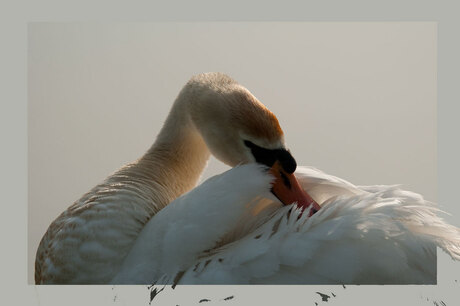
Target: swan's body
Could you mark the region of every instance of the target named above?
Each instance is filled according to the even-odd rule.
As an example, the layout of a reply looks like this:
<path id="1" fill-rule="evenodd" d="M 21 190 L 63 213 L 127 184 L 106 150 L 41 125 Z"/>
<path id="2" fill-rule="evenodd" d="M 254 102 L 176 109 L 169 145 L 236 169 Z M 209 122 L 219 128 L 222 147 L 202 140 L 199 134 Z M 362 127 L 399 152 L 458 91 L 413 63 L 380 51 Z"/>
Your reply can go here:
<path id="1" fill-rule="evenodd" d="M 440 246 L 456 259 L 460 257 L 459 230 L 444 223 L 435 214 L 436 209 L 416 195 L 391 187 L 376 187 L 358 188 L 347 182 L 312 169 L 303 169 L 295 174 L 306 193 L 295 191 L 297 182 L 291 174 L 295 169 L 295 162 L 285 148 L 283 134 L 275 116 L 244 88 L 223 74 L 204 74 L 193 78 L 180 93 L 154 145 L 137 161 L 119 170 L 78 200 L 51 224 L 37 251 L 35 275 L 36 283 L 148 283 L 157 281 L 187 283 L 433 283 L 436 279 L 435 245 Z M 175 199 L 194 187 L 211 152 L 228 165 L 251 164 L 238 167 L 210 180 L 182 197 Z M 271 187 L 274 194 L 287 204 L 297 201 L 299 206 L 318 208 L 316 201 L 324 207 L 310 218 L 306 213 L 298 220 L 299 209 L 287 216 L 291 206 L 285 208 L 270 191 Z M 268 173 L 253 162 L 273 167 Z"/>

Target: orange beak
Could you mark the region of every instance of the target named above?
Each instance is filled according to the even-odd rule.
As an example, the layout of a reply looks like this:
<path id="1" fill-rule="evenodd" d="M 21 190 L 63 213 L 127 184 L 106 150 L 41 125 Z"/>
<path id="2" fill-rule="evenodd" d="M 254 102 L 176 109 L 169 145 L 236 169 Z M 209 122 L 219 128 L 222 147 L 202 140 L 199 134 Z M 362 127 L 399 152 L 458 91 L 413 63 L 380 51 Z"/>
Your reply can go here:
<path id="1" fill-rule="evenodd" d="M 288 205 L 292 204 L 296 202 L 298 207 L 303 211 L 308 207 L 312 206 L 309 216 L 310 216 L 316 212 L 321 208 L 319 204 L 315 201 L 303 190 L 295 177 L 293 173 L 288 173 L 284 170 L 279 161 L 276 161 L 270 169 L 270 172 L 275 176 L 275 180 L 272 187 L 272 192 L 284 205 Z"/>

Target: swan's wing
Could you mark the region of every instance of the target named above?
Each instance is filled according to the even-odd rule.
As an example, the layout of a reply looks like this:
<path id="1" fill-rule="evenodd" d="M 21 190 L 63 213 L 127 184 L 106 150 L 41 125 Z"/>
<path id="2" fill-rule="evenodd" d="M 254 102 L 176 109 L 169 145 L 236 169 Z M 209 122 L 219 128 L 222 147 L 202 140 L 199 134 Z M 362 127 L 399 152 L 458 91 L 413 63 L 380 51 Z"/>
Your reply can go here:
<path id="1" fill-rule="evenodd" d="M 252 225 L 243 223 L 240 220 L 249 220 L 247 214 L 254 210 L 259 203 L 266 201 L 262 198 L 275 198 L 269 191 L 273 177 L 267 172 L 265 168 L 255 164 L 236 167 L 222 174 L 209 179 L 199 186 L 174 201 L 164 208 L 149 221 L 140 234 L 117 275 L 111 283 L 137 283 L 146 284 L 154 282 L 164 275 L 172 276 L 195 264 L 201 254 L 206 250 L 212 249 L 231 232 L 237 233 L 246 232 Z M 239 224 L 239 229 L 234 227 Z"/>
<path id="2" fill-rule="evenodd" d="M 332 186 L 335 192 L 340 191 L 339 195 L 328 199 L 319 212 L 308 219 L 304 214 L 298 221 L 295 210 L 289 215 L 289 207 L 282 208 L 267 222 L 243 238 L 220 248 L 210 256 L 205 257 L 186 270 L 179 281 L 184 284 L 196 283 L 207 284 L 221 283 L 230 284 L 255 283 L 284 284 L 397 284 L 401 283 L 426 284 L 436 283 L 436 246 L 441 247 L 455 259 L 460 259 L 460 237 L 458 229 L 447 224 L 437 216 L 438 211 L 433 204 L 425 201 L 419 195 L 401 190 L 394 186 L 373 186 L 361 190 L 345 181 L 329 180 L 315 171 L 309 180 L 318 182 L 317 187 L 323 185 L 328 190 Z"/>
<path id="3" fill-rule="evenodd" d="M 170 204 L 153 218 L 144 229 L 113 283 L 151 283 L 156 282 L 190 284 L 274 284 L 415 283 L 434 283 L 436 279 L 436 246 L 440 246 L 454 258 L 460 259 L 460 242 L 458 229 L 447 224 L 437 216 L 438 210 L 419 195 L 401 190 L 394 186 L 374 186 L 361 189 L 349 183 L 311 168 L 302 170 L 296 175 L 301 183 L 320 194 L 328 194 L 321 210 L 309 218 L 306 212 L 298 219 L 299 213 L 293 206 L 279 207 L 276 201 L 271 200 L 269 191 L 271 178 L 266 172 L 254 165 L 246 165 L 231 170 L 207 181 L 197 188 Z"/>

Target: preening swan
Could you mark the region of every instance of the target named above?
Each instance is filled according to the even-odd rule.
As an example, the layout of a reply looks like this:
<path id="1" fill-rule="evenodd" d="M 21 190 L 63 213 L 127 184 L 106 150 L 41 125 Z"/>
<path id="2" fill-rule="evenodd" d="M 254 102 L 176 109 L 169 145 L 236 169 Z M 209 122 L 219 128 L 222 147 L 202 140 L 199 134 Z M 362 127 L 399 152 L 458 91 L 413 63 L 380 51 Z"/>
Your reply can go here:
<path id="1" fill-rule="evenodd" d="M 219 73 L 197 75 L 187 83 L 179 94 L 163 127 L 153 145 L 139 160 L 120 169 L 79 199 L 56 219 L 50 226 L 41 241 L 36 255 L 35 276 L 36 283 L 107 283 L 114 277 L 146 222 L 160 210 L 180 195 L 194 187 L 209 157 L 211 151 L 218 159 L 231 166 L 256 162 L 272 167 L 271 172 L 278 177 L 273 186 L 273 191 L 280 200 L 287 204 L 294 202 L 303 207 L 312 206 L 314 211 L 320 208 L 300 187 L 293 174 L 297 165 L 285 146 L 283 133 L 275 116 L 246 89 L 227 76 Z"/>
<path id="2" fill-rule="evenodd" d="M 37 252 L 35 268 L 35 283 L 84 284 L 122 283 L 140 284 L 153 283 L 269 283 L 276 284 L 299 283 L 434 283 L 436 279 L 435 247 L 439 246 L 456 259 L 460 259 L 460 241 L 458 229 L 447 224 L 438 217 L 436 208 L 418 195 L 390 186 L 359 187 L 311 168 L 298 168 L 284 141 L 283 133 L 276 117 L 245 88 L 221 73 L 208 73 L 194 76 L 180 92 L 160 133 L 151 148 L 138 160 L 120 169 L 75 202 L 52 223 L 42 239 Z M 205 166 L 210 153 L 234 168 L 209 180 L 192 190 Z"/>

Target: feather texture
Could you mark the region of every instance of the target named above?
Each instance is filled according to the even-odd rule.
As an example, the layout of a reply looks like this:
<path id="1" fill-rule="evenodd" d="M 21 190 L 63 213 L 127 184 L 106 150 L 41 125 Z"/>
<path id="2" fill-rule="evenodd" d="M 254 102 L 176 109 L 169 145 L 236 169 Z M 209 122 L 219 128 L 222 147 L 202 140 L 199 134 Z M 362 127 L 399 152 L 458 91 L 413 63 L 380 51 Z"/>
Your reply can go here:
<path id="1" fill-rule="evenodd" d="M 436 284 L 436 246 L 440 247 L 454 259 L 460 259 L 460 238 L 458 229 L 446 223 L 438 216 L 440 212 L 433 203 L 425 201 L 420 195 L 402 190 L 397 186 L 374 186 L 358 187 L 336 177 L 325 174 L 314 168 L 300 167 L 296 173 L 298 180 L 313 195 L 320 195 L 322 208 L 310 217 L 291 206 L 282 206 L 269 194 L 270 178 L 264 170 L 254 164 L 237 167 L 207 181 L 197 188 L 173 202 L 152 218 L 142 232 L 119 274 L 113 279 L 113 283 L 151 283 L 156 282 L 189 284 Z"/>

